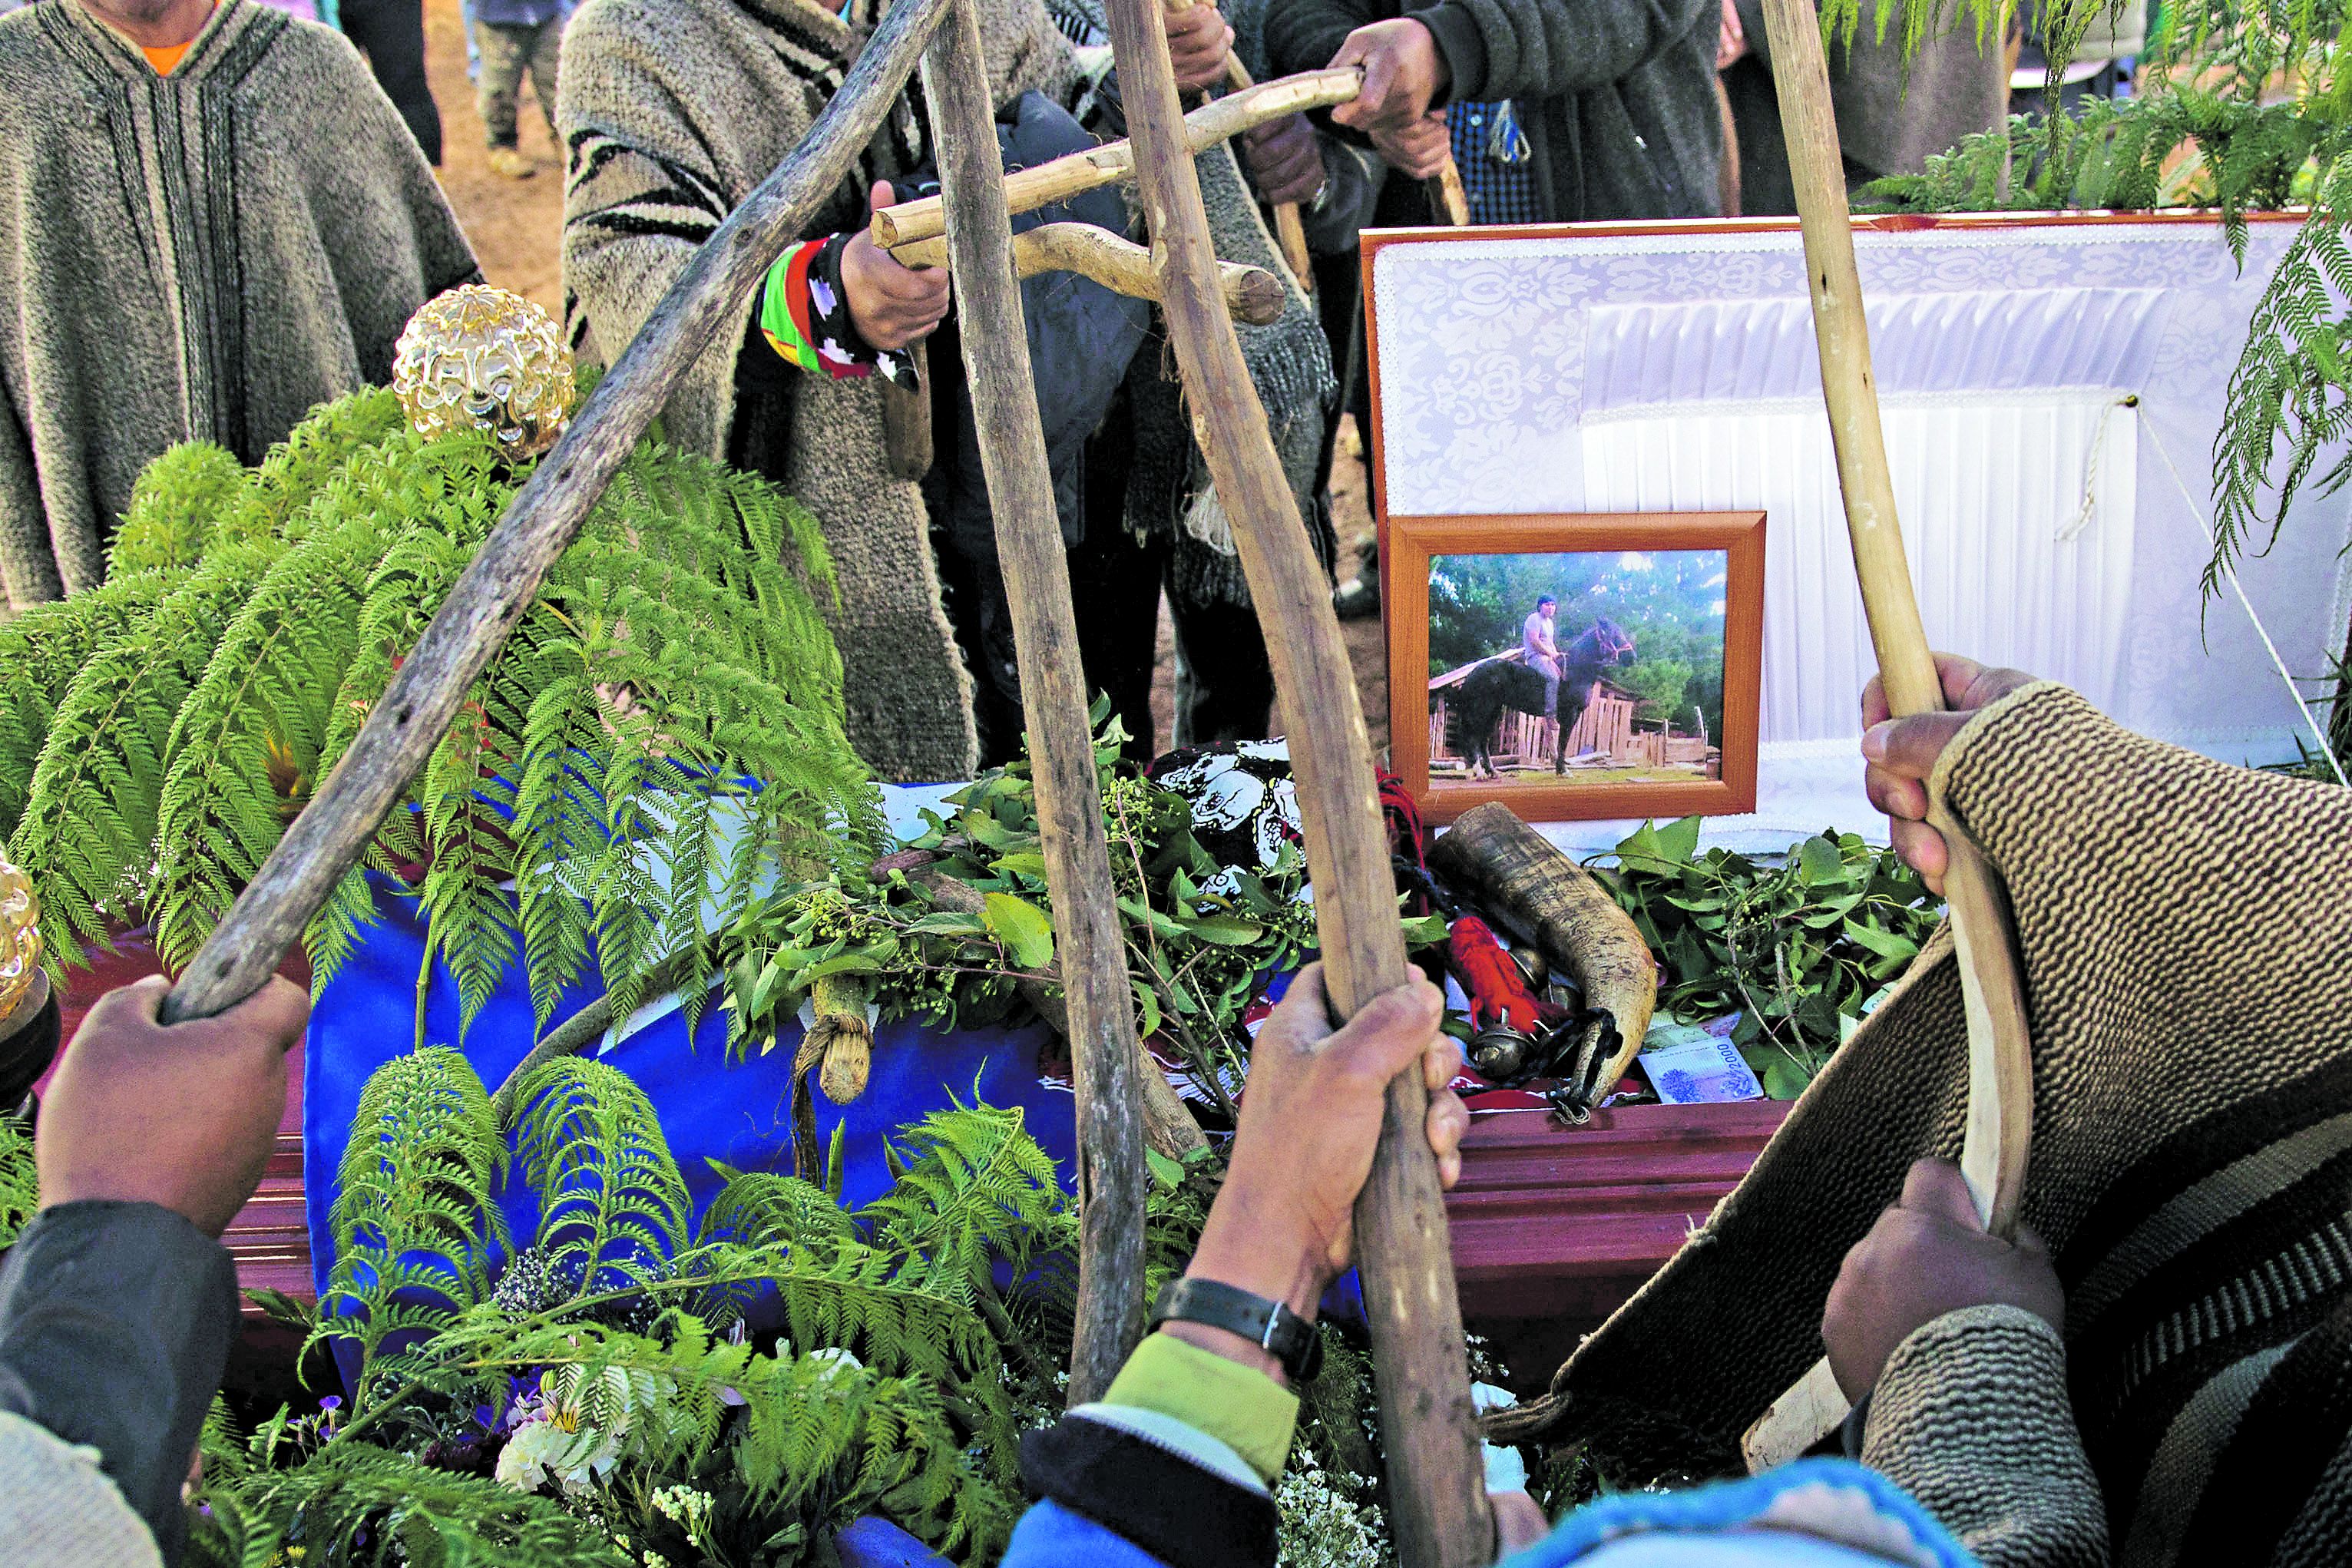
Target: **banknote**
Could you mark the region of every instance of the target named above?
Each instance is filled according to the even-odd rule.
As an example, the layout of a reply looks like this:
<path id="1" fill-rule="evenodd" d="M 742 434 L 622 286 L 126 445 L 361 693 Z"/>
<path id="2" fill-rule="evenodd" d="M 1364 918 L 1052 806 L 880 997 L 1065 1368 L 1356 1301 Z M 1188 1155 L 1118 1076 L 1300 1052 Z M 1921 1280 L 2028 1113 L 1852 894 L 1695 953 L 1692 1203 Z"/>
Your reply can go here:
<path id="1" fill-rule="evenodd" d="M 1668 1019 L 1653 1023 L 1638 1058 L 1663 1102 L 1672 1104 L 1695 1104 L 1762 1099 L 1763 1086 L 1738 1051 L 1729 1042 L 1698 1026 Z"/>

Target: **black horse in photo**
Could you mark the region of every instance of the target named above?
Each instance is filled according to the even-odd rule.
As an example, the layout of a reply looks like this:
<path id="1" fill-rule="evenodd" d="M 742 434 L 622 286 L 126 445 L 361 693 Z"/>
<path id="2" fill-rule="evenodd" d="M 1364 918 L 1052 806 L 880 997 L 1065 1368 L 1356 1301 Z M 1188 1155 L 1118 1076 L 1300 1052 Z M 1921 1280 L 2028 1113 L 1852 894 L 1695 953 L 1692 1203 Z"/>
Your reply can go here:
<path id="1" fill-rule="evenodd" d="M 1490 756 L 1496 730 L 1507 709 L 1541 717 L 1545 710 L 1546 681 L 1542 672 L 1515 659 L 1498 657 L 1482 661 L 1471 669 L 1448 698 L 1447 724 L 1448 751 L 1467 759 L 1470 777 L 1500 778 Z M 1562 674 L 1559 687 L 1554 758 L 1555 774 L 1565 774 L 1565 740 L 1581 716 L 1592 685 L 1612 667 L 1630 660 L 1635 648 L 1632 637 L 1612 621 L 1603 617 L 1560 648 Z"/>

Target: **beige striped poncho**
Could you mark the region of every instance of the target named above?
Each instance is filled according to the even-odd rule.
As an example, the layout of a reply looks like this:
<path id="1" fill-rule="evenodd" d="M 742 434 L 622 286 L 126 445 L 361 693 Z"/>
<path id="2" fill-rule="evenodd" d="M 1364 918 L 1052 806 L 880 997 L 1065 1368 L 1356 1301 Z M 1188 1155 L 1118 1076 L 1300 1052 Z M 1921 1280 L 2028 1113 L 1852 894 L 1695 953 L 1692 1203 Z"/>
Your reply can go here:
<path id="1" fill-rule="evenodd" d="M 2043 683 L 1990 707 L 1946 752 L 1935 786 L 2002 873 L 2014 905 L 2035 1047 L 2035 1128 L 2022 1215 L 2048 1239 L 2069 1300 L 2063 1337 L 2011 1308 L 1957 1312 L 1920 1331 L 1891 1360 L 1869 1407 L 1863 1458 L 1908 1488 L 1990 1564 L 2338 1564 L 2352 1561 L 2352 791 L 2228 767 L 2122 731 L 2067 689 Z M 1736 1472 L 1739 1433 L 1820 1354 L 1821 1308 L 1843 1255 L 1895 1195 L 1914 1158 L 1958 1152 L 1966 1099 L 1966 1042 L 1956 964 L 1940 939 L 1811 1088 L 1746 1179 L 1665 1268 L 1560 1369 L 1549 1398 L 1516 1423 L 1589 1444 L 1603 1472 L 1621 1481 Z"/>

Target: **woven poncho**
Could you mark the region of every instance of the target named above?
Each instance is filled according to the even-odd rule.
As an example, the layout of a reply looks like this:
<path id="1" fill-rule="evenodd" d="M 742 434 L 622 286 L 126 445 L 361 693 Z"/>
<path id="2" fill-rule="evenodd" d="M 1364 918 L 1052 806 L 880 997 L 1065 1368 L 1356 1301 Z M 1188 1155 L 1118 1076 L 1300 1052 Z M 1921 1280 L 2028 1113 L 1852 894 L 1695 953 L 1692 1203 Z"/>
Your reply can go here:
<path id="1" fill-rule="evenodd" d="M 1913 1336 L 1891 1361 L 1872 1401 L 1863 1457 L 1909 1488 L 1990 1563 L 2341 1563 L 2352 1558 L 2352 791 L 2219 764 L 2120 730 L 2066 689 L 2041 684 L 1990 707 L 1948 751 L 1933 786 L 2003 874 L 2014 908 L 2034 1037 L 2036 1121 L 2022 1214 L 2049 1241 L 2068 1296 L 2064 1340 L 2021 1312 L 1993 1308 L 1950 1315 Z M 1842 1257 L 1898 1194 L 1906 1166 L 1921 1155 L 1958 1156 L 1966 1102 L 1966 1036 L 1957 965 L 1941 938 L 1810 1089 L 1748 1176 L 1663 1271 L 1583 1345 L 1512 1430 L 1588 1443 L 1603 1473 L 1623 1481 L 1736 1472 L 1740 1432 L 1820 1354 L 1821 1309 Z"/>

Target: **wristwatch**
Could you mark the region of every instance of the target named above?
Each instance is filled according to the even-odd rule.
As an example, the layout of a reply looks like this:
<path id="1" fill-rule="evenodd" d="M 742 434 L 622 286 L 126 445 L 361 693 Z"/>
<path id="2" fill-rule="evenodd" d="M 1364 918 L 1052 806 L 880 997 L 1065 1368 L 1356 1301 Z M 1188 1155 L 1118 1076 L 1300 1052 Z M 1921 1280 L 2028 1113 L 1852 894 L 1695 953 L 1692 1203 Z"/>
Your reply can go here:
<path id="1" fill-rule="evenodd" d="M 1282 1303 L 1218 1281 L 1181 1276 L 1161 1291 L 1150 1320 L 1152 1330 L 1168 1321 L 1192 1322 L 1233 1332 L 1259 1345 L 1280 1363 L 1292 1383 L 1310 1382 L 1320 1369 L 1324 1349 L 1316 1326 Z"/>

